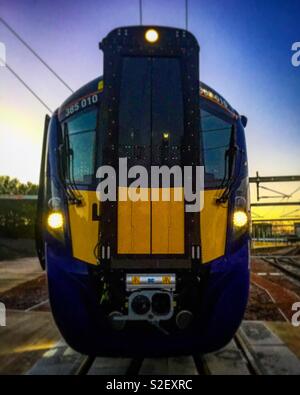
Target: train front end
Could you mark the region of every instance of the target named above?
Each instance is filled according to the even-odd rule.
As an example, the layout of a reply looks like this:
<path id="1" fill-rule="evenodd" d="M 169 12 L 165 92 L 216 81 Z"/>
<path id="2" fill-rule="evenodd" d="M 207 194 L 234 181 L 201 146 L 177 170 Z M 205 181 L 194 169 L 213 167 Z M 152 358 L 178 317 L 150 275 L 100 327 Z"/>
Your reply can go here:
<path id="1" fill-rule="evenodd" d="M 104 76 L 83 87 L 62 105 L 46 126 L 40 185 L 37 246 L 40 257 L 47 267 L 50 299 L 54 317 L 63 336 L 73 348 L 85 354 L 147 356 L 186 354 L 211 351 L 222 347 L 232 338 L 242 319 L 247 301 L 249 285 L 249 209 L 247 159 L 242 119 L 221 96 L 203 84 L 199 86 L 199 44 L 188 31 L 173 28 L 139 26 L 119 28 L 111 32 L 99 45 L 104 54 Z"/>

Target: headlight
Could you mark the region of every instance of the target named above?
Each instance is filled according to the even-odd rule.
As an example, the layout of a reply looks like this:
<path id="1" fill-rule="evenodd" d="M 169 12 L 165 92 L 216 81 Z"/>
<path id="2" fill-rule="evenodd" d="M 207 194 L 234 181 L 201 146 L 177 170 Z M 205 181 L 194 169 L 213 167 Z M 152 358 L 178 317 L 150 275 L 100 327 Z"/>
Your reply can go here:
<path id="1" fill-rule="evenodd" d="M 151 29 L 147 30 L 145 34 L 145 38 L 149 43 L 153 43 L 157 42 L 157 41 L 159 37 L 159 36 L 158 32 L 154 29 Z"/>
<path id="2" fill-rule="evenodd" d="M 244 211 L 238 210 L 239 211 L 235 211 L 233 215 L 233 225 L 238 228 L 241 228 L 245 226 L 248 222 L 248 217 L 246 213 Z"/>
<path id="3" fill-rule="evenodd" d="M 64 220 L 63 219 L 63 215 L 59 212 L 54 212 L 49 214 L 47 221 L 49 228 L 54 229 L 59 229 L 63 227 Z"/>

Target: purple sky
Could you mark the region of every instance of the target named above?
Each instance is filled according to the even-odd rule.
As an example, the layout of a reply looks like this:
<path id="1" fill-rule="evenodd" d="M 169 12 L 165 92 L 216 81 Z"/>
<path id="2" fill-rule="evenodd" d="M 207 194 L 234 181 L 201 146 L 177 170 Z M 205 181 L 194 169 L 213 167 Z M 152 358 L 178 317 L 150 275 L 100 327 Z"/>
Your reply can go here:
<path id="1" fill-rule="evenodd" d="M 250 171 L 253 175 L 257 169 L 263 175 L 300 174 L 300 69 L 292 66 L 291 62 L 293 42 L 300 41 L 299 19 L 300 11 L 300 0 L 190 0 L 189 29 L 196 35 L 201 47 L 201 79 L 221 93 L 239 112 L 248 116 L 247 137 Z M 75 89 L 102 73 L 102 56 L 97 44 L 109 31 L 118 26 L 139 24 L 138 0 L 0 0 L 0 15 Z M 43 121 L 45 110 L 4 67 L 0 67 L 0 174 L 8 174 L 24 180 L 37 181 L 38 177 Z M 7 50 L 7 63 L 54 109 L 70 94 L 16 39 L 0 22 L 0 41 L 5 43 Z M 184 0 L 143 0 L 144 24 L 157 24 L 184 27 Z"/>

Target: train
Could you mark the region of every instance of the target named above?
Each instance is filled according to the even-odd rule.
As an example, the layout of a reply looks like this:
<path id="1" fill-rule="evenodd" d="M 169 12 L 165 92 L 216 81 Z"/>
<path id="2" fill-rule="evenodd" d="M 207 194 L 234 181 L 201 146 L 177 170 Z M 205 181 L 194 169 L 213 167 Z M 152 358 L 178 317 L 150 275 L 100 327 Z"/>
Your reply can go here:
<path id="1" fill-rule="evenodd" d="M 50 303 L 55 322 L 66 342 L 75 350 L 86 355 L 100 356 L 151 357 L 208 353 L 222 348 L 233 338 L 244 316 L 249 294 L 249 237 L 250 217 L 248 166 L 245 136 L 247 117 L 238 113 L 218 92 L 199 80 L 200 46 L 194 35 L 186 30 L 161 26 L 140 26 L 117 27 L 98 44 L 103 53 L 103 75 L 86 84 L 70 96 L 52 115 L 45 118 L 36 223 L 36 243 L 38 257 L 47 274 Z"/>

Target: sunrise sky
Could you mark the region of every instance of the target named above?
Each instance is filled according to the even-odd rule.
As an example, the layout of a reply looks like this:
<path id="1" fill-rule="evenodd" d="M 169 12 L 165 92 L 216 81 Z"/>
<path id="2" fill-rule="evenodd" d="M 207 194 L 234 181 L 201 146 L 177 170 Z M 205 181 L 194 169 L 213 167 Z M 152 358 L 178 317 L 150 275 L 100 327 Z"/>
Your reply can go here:
<path id="1" fill-rule="evenodd" d="M 201 80 L 216 89 L 241 113 L 247 115 L 249 122 L 246 130 L 248 147 L 250 174 L 254 175 L 257 169 L 261 175 L 300 174 L 300 68 L 293 67 L 291 62 L 293 42 L 300 41 L 299 19 L 300 11 L 300 0 L 189 0 L 189 29 L 197 38 L 201 46 L 200 73 Z M 118 26 L 139 24 L 138 0 L 0 0 L 0 14 L 74 90 L 102 73 L 102 54 L 98 48 L 98 43 L 109 31 Z M 0 67 L 0 175 L 10 175 L 25 181 L 37 182 L 38 178 L 43 125 L 46 110 L 20 83 L 5 67 Z M 57 80 L 44 67 L 0 22 L 0 41 L 6 45 L 6 61 L 52 109 L 56 109 L 69 94 L 68 90 Z M 184 28 L 184 0 L 143 0 L 144 24 L 165 25 Z M 298 187 L 295 183 L 278 187 L 289 193 Z M 300 193 L 294 196 L 299 199 Z"/>

